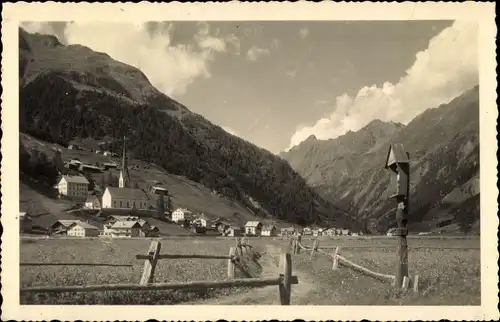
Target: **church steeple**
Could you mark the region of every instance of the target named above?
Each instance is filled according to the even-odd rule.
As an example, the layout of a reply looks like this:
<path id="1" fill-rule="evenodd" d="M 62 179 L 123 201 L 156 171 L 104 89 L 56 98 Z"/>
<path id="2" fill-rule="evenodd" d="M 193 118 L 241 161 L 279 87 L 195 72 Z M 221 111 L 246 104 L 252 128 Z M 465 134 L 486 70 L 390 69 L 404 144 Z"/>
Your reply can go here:
<path id="1" fill-rule="evenodd" d="M 130 186 L 130 178 L 128 170 L 127 158 L 126 151 L 126 139 L 124 136 L 122 163 L 119 180 L 119 187 L 122 188 L 129 188 Z"/>

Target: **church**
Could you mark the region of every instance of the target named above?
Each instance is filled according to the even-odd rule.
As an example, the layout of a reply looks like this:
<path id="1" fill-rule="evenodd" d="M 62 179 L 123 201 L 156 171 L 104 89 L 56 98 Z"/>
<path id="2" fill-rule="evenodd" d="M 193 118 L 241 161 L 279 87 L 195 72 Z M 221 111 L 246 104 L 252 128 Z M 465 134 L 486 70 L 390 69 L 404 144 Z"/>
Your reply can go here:
<path id="1" fill-rule="evenodd" d="M 124 140 L 122 162 L 119 179 L 119 187 L 107 187 L 102 198 L 102 208 L 131 209 L 147 209 L 150 205 L 150 200 L 145 192 L 140 189 L 130 187 L 130 177 L 128 169 L 126 150 L 126 144 Z"/>

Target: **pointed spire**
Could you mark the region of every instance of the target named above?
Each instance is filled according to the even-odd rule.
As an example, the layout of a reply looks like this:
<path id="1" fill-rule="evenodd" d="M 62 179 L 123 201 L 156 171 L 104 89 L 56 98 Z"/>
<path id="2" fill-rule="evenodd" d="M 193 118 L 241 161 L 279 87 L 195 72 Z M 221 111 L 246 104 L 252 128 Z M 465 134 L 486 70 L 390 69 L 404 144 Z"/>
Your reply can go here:
<path id="1" fill-rule="evenodd" d="M 123 142 L 123 148 L 122 163 L 122 167 L 120 172 L 119 185 L 120 188 L 126 188 L 130 187 L 130 178 L 128 170 L 127 158 L 126 149 L 126 138 L 124 135 Z"/>

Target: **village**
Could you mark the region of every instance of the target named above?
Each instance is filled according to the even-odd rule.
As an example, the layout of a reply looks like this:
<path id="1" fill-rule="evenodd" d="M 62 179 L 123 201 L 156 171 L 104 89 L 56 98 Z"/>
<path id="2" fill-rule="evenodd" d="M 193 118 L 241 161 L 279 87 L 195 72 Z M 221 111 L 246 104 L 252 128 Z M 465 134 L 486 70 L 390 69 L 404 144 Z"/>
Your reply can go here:
<path id="1" fill-rule="evenodd" d="M 121 166 L 111 160 L 100 165 L 85 164 L 76 157 L 63 163 L 61 156 L 61 151 L 56 148 L 55 161 L 59 176 L 58 181 L 54 188 L 57 192 L 57 198 L 67 200 L 74 205 L 70 211 L 86 214 L 87 218 L 77 219 L 60 219 L 45 228 L 47 236 L 127 238 L 136 237 L 157 237 L 163 235 L 158 226 L 151 223 L 151 219 L 160 220 L 182 227 L 189 235 L 222 236 L 244 236 L 265 237 L 306 235 L 315 236 L 342 236 L 359 234 L 346 229 L 330 227 L 326 228 L 310 227 L 301 228 L 295 227 L 281 227 L 256 220 L 247 221 L 244 225 L 223 217 L 209 216 L 203 213 L 196 213 L 185 207 L 173 208 L 168 189 L 157 182 L 146 189 L 139 188 L 137 184 L 133 185 L 130 178 L 126 144 L 124 139 Z M 92 179 L 93 175 L 119 169 L 118 187 L 98 183 Z M 21 211 L 19 217 L 21 234 L 33 234 L 33 218 L 29 212 Z M 110 157 L 118 157 L 117 153 L 96 149 L 90 152 Z M 89 151 L 84 148 L 75 144 L 70 144 L 68 150 Z"/>

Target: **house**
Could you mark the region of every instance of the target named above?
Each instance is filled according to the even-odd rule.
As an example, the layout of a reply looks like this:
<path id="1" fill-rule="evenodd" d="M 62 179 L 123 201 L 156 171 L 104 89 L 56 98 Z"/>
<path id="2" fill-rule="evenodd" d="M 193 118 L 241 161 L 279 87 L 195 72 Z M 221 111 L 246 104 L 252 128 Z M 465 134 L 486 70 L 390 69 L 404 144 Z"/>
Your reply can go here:
<path id="1" fill-rule="evenodd" d="M 248 221 L 245 225 L 245 234 L 248 235 L 256 235 L 256 236 L 260 235 L 262 227 L 262 223 L 259 221 Z"/>
<path id="2" fill-rule="evenodd" d="M 308 227 L 305 227 L 303 230 L 302 234 L 305 236 L 308 235 L 312 235 L 312 229 Z"/>
<path id="3" fill-rule="evenodd" d="M 65 233 L 67 236 L 78 237 L 94 237 L 98 236 L 100 232 L 99 228 L 86 222 L 85 222 L 78 220 L 74 220 L 67 228 Z"/>
<path id="4" fill-rule="evenodd" d="M 111 152 L 109 151 L 104 151 L 103 154 L 105 156 L 111 156 Z"/>
<path id="5" fill-rule="evenodd" d="M 241 227 L 235 226 L 231 226 L 227 228 L 224 233 L 225 236 L 236 237 L 238 237 L 242 235 L 242 231 Z"/>
<path id="6" fill-rule="evenodd" d="M 70 225 L 67 229 L 67 234 L 68 236 L 79 237 L 97 237 L 99 234 L 99 228 L 90 224 L 86 222 L 78 221 L 76 221 Z"/>
<path id="7" fill-rule="evenodd" d="M 141 234 L 142 228 L 138 221 L 117 221 L 108 228 L 111 232 L 111 236 L 114 237 L 139 237 Z"/>
<path id="8" fill-rule="evenodd" d="M 66 233 L 68 228 L 74 223 L 78 221 L 79 220 L 58 220 L 53 224 L 51 225 L 50 230 L 53 233 Z"/>
<path id="9" fill-rule="evenodd" d="M 273 225 L 264 225 L 263 227 L 262 225 L 261 236 L 276 236 L 276 230 L 277 230 L 275 226 Z"/>
<path id="10" fill-rule="evenodd" d="M 334 228 L 328 228 L 330 229 L 326 229 L 323 233 L 324 235 L 331 236 L 335 236 L 336 234 L 336 229 Z"/>
<path id="11" fill-rule="evenodd" d="M 107 187 L 103 195 L 102 200 L 102 207 L 104 208 L 137 209 L 147 209 L 149 205 L 149 200 L 145 192 L 140 189 L 130 188 L 125 188 Z"/>
<path id="12" fill-rule="evenodd" d="M 101 150 L 97 150 L 99 149 L 95 150 L 95 153 L 98 154 L 102 154 Z"/>
<path id="13" fill-rule="evenodd" d="M 143 237 L 144 237 L 148 236 L 151 229 L 151 225 L 146 221 L 144 219 L 140 219 L 137 221 L 141 227 L 140 235 Z"/>
<path id="14" fill-rule="evenodd" d="M 291 236 L 295 234 L 295 229 L 292 227 L 288 227 L 290 228 L 281 228 L 280 233 L 281 236 Z"/>
<path id="15" fill-rule="evenodd" d="M 20 233 L 28 233 L 32 231 L 33 222 L 31 216 L 30 216 L 25 212 L 21 212 L 19 213 L 20 227 Z"/>
<path id="16" fill-rule="evenodd" d="M 88 195 L 88 191 L 89 181 L 83 176 L 75 176 L 63 175 L 57 185 L 58 187 L 59 194 L 71 197 L 78 198 L 86 198 Z"/>
<path id="17" fill-rule="evenodd" d="M 210 227 L 210 220 L 206 215 L 202 213 L 197 218 L 193 220 L 193 223 L 202 227 L 206 227 L 204 228 Z"/>
<path id="18" fill-rule="evenodd" d="M 113 224 L 118 221 L 139 221 L 139 217 L 138 216 L 126 215 L 111 215 L 105 219 L 104 223 L 109 224 Z"/>
<path id="19" fill-rule="evenodd" d="M 351 235 L 351 233 L 349 229 L 342 229 L 341 231 L 341 235 L 346 236 Z"/>
<path id="20" fill-rule="evenodd" d="M 179 208 L 174 211 L 173 211 L 171 216 L 172 220 L 172 221 L 177 222 L 181 221 L 185 219 L 191 219 L 192 212 L 188 210 L 185 208 Z M 188 217 L 190 218 L 187 218 Z"/>
<path id="21" fill-rule="evenodd" d="M 76 145 L 72 144 L 68 146 L 68 149 L 73 150 L 79 150 L 79 147 Z"/>
<path id="22" fill-rule="evenodd" d="M 159 228 L 156 226 L 151 226 L 149 231 L 148 233 L 148 237 L 158 237 L 159 235 Z"/>
<path id="23" fill-rule="evenodd" d="M 312 235 L 315 236 L 321 236 L 320 231 L 319 229 L 313 229 L 312 231 Z"/>
<path id="24" fill-rule="evenodd" d="M 88 196 L 85 202 L 85 207 L 89 209 L 101 209 L 101 202 L 98 196 L 94 195 L 89 195 L 91 196 Z"/>

